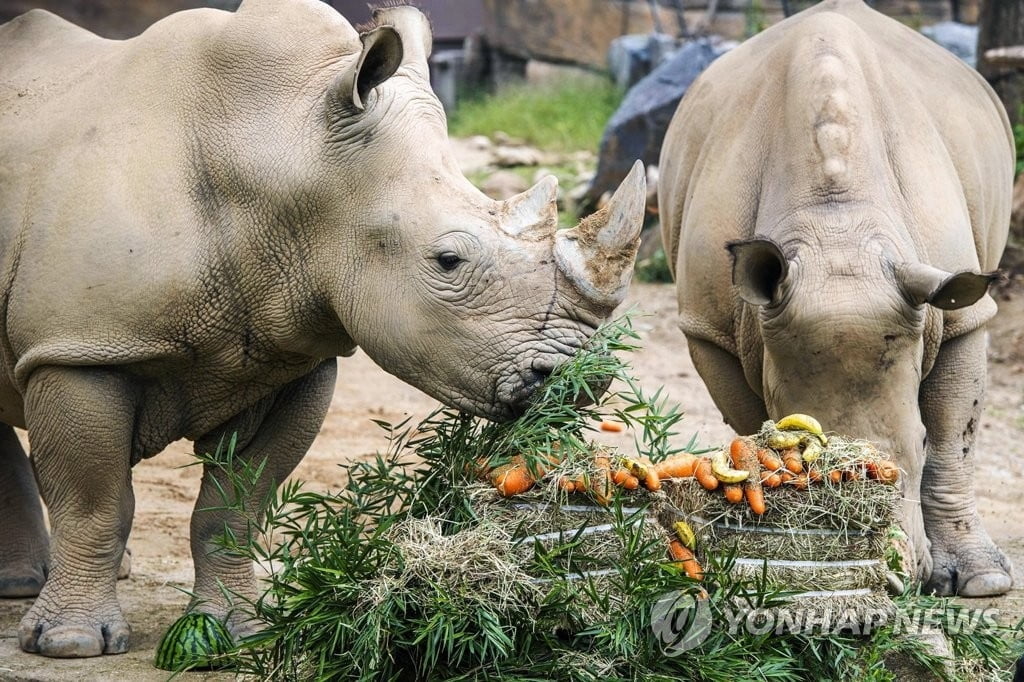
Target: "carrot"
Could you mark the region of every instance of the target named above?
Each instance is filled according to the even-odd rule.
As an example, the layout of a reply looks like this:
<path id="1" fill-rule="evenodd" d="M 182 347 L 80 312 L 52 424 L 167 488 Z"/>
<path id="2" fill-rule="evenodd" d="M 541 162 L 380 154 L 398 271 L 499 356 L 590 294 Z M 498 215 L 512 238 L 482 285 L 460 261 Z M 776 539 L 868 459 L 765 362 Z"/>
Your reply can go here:
<path id="1" fill-rule="evenodd" d="M 745 468 L 746 456 L 749 449 L 753 448 L 752 439 L 740 437 L 733 440 L 730 445 L 730 455 L 732 462 L 734 468 L 739 469 Z"/>
<path id="2" fill-rule="evenodd" d="M 695 469 L 694 476 L 699 483 L 707 490 L 714 490 L 718 488 L 719 482 L 712 472 L 711 467 L 710 459 L 705 457 L 701 457 Z"/>
<path id="3" fill-rule="evenodd" d="M 600 423 L 599 427 L 602 431 L 618 433 L 625 431 L 625 425 L 619 422 L 605 420 Z"/>
<path id="4" fill-rule="evenodd" d="M 781 483 L 785 484 L 789 483 L 795 479 L 797 475 L 787 469 L 783 469 L 779 474 Z"/>
<path id="5" fill-rule="evenodd" d="M 638 488 L 639 484 L 639 480 L 627 470 L 622 468 L 616 470 L 612 475 L 612 482 L 617 485 L 629 490 L 634 490 Z"/>
<path id="6" fill-rule="evenodd" d="M 759 483 L 756 487 L 750 483 L 746 483 L 743 487 L 744 494 L 752 512 L 758 516 L 763 515 L 766 511 L 766 505 L 763 490 Z"/>
<path id="7" fill-rule="evenodd" d="M 783 468 L 783 463 L 775 453 L 769 449 L 762 448 L 757 450 L 757 457 L 760 464 L 770 471 L 776 471 Z"/>
<path id="8" fill-rule="evenodd" d="M 855 468 L 845 469 L 843 473 L 845 481 L 853 481 L 860 480 L 861 476 L 861 472 Z"/>
<path id="9" fill-rule="evenodd" d="M 761 471 L 761 480 L 762 486 L 770 488 L 776 488 L 780 486 L 782 482 L 780 474 L 767 471 Z"/>
<path id="10" fill-rule="evenodd" d="M 831 483 L 836 484 L 841 483 L 843 476 L 843 472 L 837 469 L 829 472 L 828 477 Z"/>
<path id="11" fill-rule="evenodd" d="M 899 469 L 893 461 L 885 460 L 880 460 L 876 462 L 869 462 L 867 466 L 869 474 L 875 479 L 887 483 L 896 483 L 899 477 Z"/>
<path id="12" fill-rule="evenodd" d="M 702 567 L 696 559 L 692 551 L 686 547 L 678 540 L 671 540 L 669 544 L 669 553 L 673 560 L 686 572 L 687 576 L 695 580 L 701 580 L 704 573 Z"/>
<path id="13" fill-rule="evenodd" d="M 563 477 L 557 478 L 557 484 L 560 489 L 568 493 L 572 493 L 575 492 L 576 488 L 575 482 L 573 480 Z"/>
<path id="14" fill-rule="evenodd" d="M 617 485 L 623 485 L 626 481 L 631 475 L 625 468 L 620 468 L 615 470 L 612 474 L 612 482 Z"/>
<path id="15" fill-rule="evenodd" d="M 764 449 L 758 449 L 751 438 L 741 438 L 733 441 L 730 448 L 730 453 L 735 469 L 744 469 L 754 474 L 760 470 L 761 464 L 766 457 L 762 453 Z M 742 483 L 740 500 L 745 497 L 753 513 L 757 515 L 762 515 L 767 511 L 760 476 L 756 475 L 751 475 Z M 726 497 L 731 501 L 730 492 L 727 486 Z"/>
<path id="16" fill-rule="evenodd" d="M 742 502 L 744 496 L 742 484 L 729 483 L 724 485 L 724 491 L 726 500 L 734 505 Z"/>
<path id="17" fill-rule="evenodd" d="M 656 473 L 661 480 L 672 478 L 684 478 L 693 476 L 699 460 L 696 456 L 688 453 L 682 453 L 668 458 L 657 464 L 654 468 Z"/>
<path id="18" fill-rule="evenodd" d="M 806 490 L 809 484 L 808 474 L 804 473 L 799 473 L 801 474 L 797 474 L 793 482 L 794 487 L 798 490 Z"/>
<path id="19" fill-rule="evenodd" d="M 795 474 L 799 474 L 803 472 L 803 465 L 800 453 L 796 448 L 791 448 L 782 452 L 782 460 L 786 469 Z"/>
<path id="20" fill-rule="evenodd" d="M 524 493 L 532 488 L 536 482 L 525 467 L 514 464 L 506 464 L 493 470 L 490 475 L 490 480 L 492 484 L 503 497 L 510 497 Z"/>
<path id="21" fill-rule="evenodd" d="M 606 456 L 596 456 L 594 459 L 597 470 L 591 475 L 588 487 L 594 498 L 599 504 L 605 505 L 609 502 L 611 495 L 611 482 L 610 459 Z"/>
<path id="22" fill-rule="evenodd" d="M 654 492 L 661 489 L 661 482 L 656 472 L 651 468 L 649 468 L 643 482 L 645 487 L 650 491 Z"/>
<path id="23" fill-rule="evenodd" d="M 822 474 L 820 470 L 816 468 L 809 467 L 807 472 L 808 476 L 810 482 L 820 482 L 822 479 Z"/>

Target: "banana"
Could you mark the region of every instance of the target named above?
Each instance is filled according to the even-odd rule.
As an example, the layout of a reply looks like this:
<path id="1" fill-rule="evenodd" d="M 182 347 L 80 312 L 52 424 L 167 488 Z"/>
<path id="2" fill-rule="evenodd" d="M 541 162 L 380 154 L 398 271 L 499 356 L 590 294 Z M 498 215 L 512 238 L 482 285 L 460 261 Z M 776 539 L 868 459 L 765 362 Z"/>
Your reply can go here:
<path id="1" fill-rule="evenodd" d="M 692 550 L 696 550 L 696 536 L 691 526 L 686 521 L 678 521 L 673 524 L 673 528 L 677 537 L 684 546 Z"/>
<path id="2" fill-rule="evenodd" d="M 805 414 L 796 413 L 787 416 L 776 422 L 776 428 L 782 431 L 806 431 L 816 436 L 823 446 L 827 444 L 827 439 L 823 432 L 821 424 L 814 418 Z"/>
<path id="3" fill-rule="evenodd" d="M 817 439 L 805 438 L 800 441 L 803 443 L 802 456 L 803 461 L 809 463 L 816 461 L 821 455 L 823 453 L 824 449 Z"/>
<path id="4" fill-rule="evenodd" d="M 733 469 L 730 465 L 727 454 L 724 450 L 720 450 L 712 455 L 710 460 L 712 473 L 719 481 L 726 483 L 738 483 L 747 479 L 750 475 L 748 471 Z"/>
<path id="5" fill-rule="evenodd" d="M 784 450 L 795 447 L 800 443 L 800 437 L 797 433 L 787 432 L 776 430 L 771 432 L 767 439 L 767 445 L 771 448 L 778 451 Z"/>
<path id="6" fill-rule="evenodd" d="M 804 430 L 816 435 L 822 434 L 823 432 L 821 425 L 816 419 L 808 415 L 798 413 L 789 415 L 776 422 L 776 427 L 781 430 L 785 431 Z"/>

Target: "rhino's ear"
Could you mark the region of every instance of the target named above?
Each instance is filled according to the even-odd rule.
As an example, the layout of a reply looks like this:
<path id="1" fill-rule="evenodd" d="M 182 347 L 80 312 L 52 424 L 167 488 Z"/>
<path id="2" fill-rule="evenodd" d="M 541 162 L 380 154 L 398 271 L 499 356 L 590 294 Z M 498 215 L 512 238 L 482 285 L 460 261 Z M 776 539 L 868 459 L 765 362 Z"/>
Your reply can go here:
<path id="1" fill-rule="evenodd" d="M 732 282 L 737 288 L 741 299 L 753 305 L 769 305 L 775 298 L 778 285 L 788 274 L 788 262 L 778 244 L 767 238 L 755 238 L 727 243 L 727 248 L 733 259 Z"/>
<path id="2" fill-rule="evenodd" d="M 915 306 L 929 304 L 944 310 L 953 310 L 972 305 L 986 293 L 990 284 L 1000 276 L 998 272 L 984 273 L 969 271 L 952 273 L 921 263 L 904 263 L 896 267 L 896 277 L 907 299 Z"/>
<path id="3" fill-rule="evenodd" d="M 360 35 L 362 51 L 354 67 L 340 78 L 337 87 L 337 95 L 342 101 L 346 101 L 359 111 L 364 110 L 367 96 L 376 87 L 392 76 L 402 64 L 404 51 L 400 34 L 392 26 L 381 26 Z"/>

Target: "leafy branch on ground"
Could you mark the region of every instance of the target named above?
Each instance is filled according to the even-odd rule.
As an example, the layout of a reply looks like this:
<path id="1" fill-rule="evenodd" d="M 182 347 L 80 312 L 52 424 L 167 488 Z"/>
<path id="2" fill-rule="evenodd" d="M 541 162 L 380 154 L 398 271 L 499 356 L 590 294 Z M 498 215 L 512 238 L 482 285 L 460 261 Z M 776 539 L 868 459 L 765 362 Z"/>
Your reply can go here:
<path id="1" fill-rule="evenodd" d="M 623 357 L 637 348 L 637 337 L 627 318 L 602 327 L 585 350 L 557 369 L 523 416 L 499 425 L 442 408 L 417 425 L 378 422 L 390 442 L 387 450 L 370 460 L 349 465 L 347 486 L 339 493 L 313 493 L 294 480 L 283 485 L 245 539 L 226 533 L 221 550 L 250 557 L 266 570 L 265 592 L 251 607 L 267 628 L 239 644 L 231 659 L 238 672 L 269 680 L 716 680 L 895 679 L 883 661 L 899 651 L 941 674 L 972 681 L 1007 669 L 1019 649 L 1012 630 L 995 626 L 951 636 L 959 667 L 951 673 L 923 642 L 900 636 L 888 625 L 866 637 L 842 631 L 815 634 L 733 631 L 725 626 L 739 603 L 760 610 L 785 605 L 788 594 L 761 576 L 740 580 L 734 576 L 729 552 L 708 558 L 704 583 L 695 582 L 666 558 L 665 543 L 642 498 L 618 495 L 600 516 L 609 532 L 595 536 L 585 527 L 552 540 L 539 533 L 524 538 L 516 523 L 497 523 L 480 502 L 495 495 L 475 481 L 482 464 L 497 466 L 520 454 L 538 468 L 554 457 L 583 466 L 595 450 L 587 435 L 609 414 L 635 427 L 637 451 L 654 461 L 697 446 L 693 438 L 683 448 L 673 445 L 681 415 L 660 390 L 648 394 L 633 378 Z M 653 630 L 652 613 L 659 601 L 674 593 L 706 598 L 714 624 L 703 643 L 679 656 L 667 656 Z M 223 489 L 228 508 L 252 486 L 262 465 L 235 458 L 233 443 L 199 460 L 222 470 L 230 484 Z M 953 602 L 908 592 L 896 602 L 901 609 L 960 609 Z M 567 501 L 553 491 L 552 503 Z M 610 378 L 613 390 L 600 394 Z"/>

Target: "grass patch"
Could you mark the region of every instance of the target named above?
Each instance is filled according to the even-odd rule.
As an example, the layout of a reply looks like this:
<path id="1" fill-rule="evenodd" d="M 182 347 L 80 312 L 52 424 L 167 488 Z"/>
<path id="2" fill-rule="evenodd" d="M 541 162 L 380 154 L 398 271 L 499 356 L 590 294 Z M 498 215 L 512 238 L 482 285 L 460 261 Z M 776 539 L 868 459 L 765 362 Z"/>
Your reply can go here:
<path id="1" fill-rule="evenodd" d="M 596 150 L 607 122 L 621 101 L 622 95 L 610 81 L 606 82 L 567 83 L 558 86 L 510 85 L 493 94 L 470 98 L 459 103 L 449 122 L 449 134 L 459 137 L 478 135 L 492 136 L 497 130 L 547 150 L 567 152 L 581 150 Z"/>
<path id="2" fill-rule="evenodd" d="M 665 537 L 652 534 L 643 497 L 618 495 L 604 512 L 603 551 L 591 551 L 595 534 L 576 533 L 559 539 L 519 536 L 514 522 L 495 523 L 487 508 L 511 509 L 475 480 L 482 462 L 496 467 L 518 453 L 538 472 L 556 453 L 567 469 L 592 467 L 594 447 L 587 434 L 609 413 L 635 427 L 637 451 L 655 461 L 695 445 L 693 440 L 677 450 L 672 444 L 681 415 L 660 392 L 644 393 L 617 354 L 634 350 L 636 337 L 627 320 L 603 327 L 585 350 L 555 371 L 528 412 L 512 423 L 494 424 L 450 410 L 440 410 L 418 425 L 380 423 L 391 444 L 386 453 L 348 468 L 348 485 L 338 494 L 313 493 L 291 482 L 265 504 L 265 521 L 253 520 L 244 538 L 225 534 L 221 550 L 249 557 L 270 569 L 265 593 L 251 606 L 267 629 L 240 644 L 231 661 L 239 672 L 268 680 L 720 680 L 895 679 L 883 662 L 897 652 L 953 679 L 976 680 L 1007 669 L 1018 650 L 1008 630 L 994 625 L 967 633 L 950 633 L 960 669 L 949 672 L 923 642 L 902 637 L 892 625 L 875 630 L 870 637 L 843 631 L 819 633 L 752 632 L 729 628 L 731 609 L 768 609 L 786 604 L 787 593 L 761 575 L 736 579 L 728 554 L 708 558 L 704 583 L 695 582 L 666 558 Z M 680 656 L 665 655 L 665 613 L 659 610 L 667 594 L 705 600 L 713 620 L 705 640 Z M 232 445 L 199 460 L 225 471 L 224 505 L 246 512 L 242 499 L 263 466 L 234 459 Z M 960 613 L 952 602 L 908 592 L 896 602 L 901 609 Z M 614 389 L 587 407 L 578 403 L 610 378 L 617 380 Z M 554 485 L 551 500 L 565 501 Z M 485 492 L 493 504 L 478 503 Z"/>

